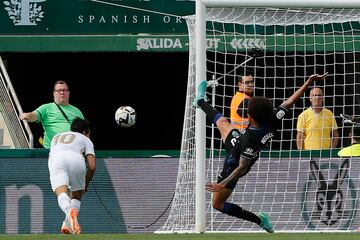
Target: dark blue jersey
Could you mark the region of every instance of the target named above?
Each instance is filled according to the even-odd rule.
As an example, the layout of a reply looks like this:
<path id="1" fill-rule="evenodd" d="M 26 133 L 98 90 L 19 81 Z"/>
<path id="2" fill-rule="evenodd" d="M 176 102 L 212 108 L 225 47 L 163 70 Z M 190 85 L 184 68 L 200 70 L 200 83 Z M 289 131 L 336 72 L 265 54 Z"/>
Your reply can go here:
<path id="1" fill-rule="evenodd" d="M 226 138 L 225 143 L 225 147 L 228 153 L 228 154 L 225 160 L 223 170 L 219 177 L 218 182 L 220 182 L 228 176 L 229 176 L 232 171 L 239 166 L 240 157 L 250 161 L 248 171 L 250 171 L 251 167 L 255 163 L 259 156 L 260 151 L 268 148 L 269 143 L 277 129 L 281 128 L 281 122 L 284 117 L 289 110 L 281 106 L 279 106 L 274 112 L 273 117 L 269 123 L 265 125 L 260 128 L 255 128 L 250 125 L 243 131 L 238 129 L 234 129 L 230 132 Z M 228 187 L 232 188 L 236 186 L 236 181 L 233 185 Z"/>

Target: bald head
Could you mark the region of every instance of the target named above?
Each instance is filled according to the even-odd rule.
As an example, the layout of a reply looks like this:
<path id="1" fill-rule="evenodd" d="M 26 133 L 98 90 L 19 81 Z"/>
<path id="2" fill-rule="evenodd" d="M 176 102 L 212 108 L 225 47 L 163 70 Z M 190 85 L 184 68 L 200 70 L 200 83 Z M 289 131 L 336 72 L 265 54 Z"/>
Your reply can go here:
<path id="1" fill-rule="evenodd" d="M 311 89 L 309 97 L 311 104 L 311 105 L 315 112 L 321 111 L 321 110 L 323 106 L 323 93 L 322 89 L 316 87 L 312 89 Z"/>

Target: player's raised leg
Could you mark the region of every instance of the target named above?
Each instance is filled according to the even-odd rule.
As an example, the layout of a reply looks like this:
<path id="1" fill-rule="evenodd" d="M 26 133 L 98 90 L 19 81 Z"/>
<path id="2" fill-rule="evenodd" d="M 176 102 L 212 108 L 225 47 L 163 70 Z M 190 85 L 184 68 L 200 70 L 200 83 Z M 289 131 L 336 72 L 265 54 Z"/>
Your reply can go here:
<path id="1" fill-rule="evenodd" d="M 207 82 L 208 81 L 205 80 L 201 81 L 198 87 L 198 90 L 195 98 L 193 102 L 193 106 L 197 108 L 201 107 L 198 105 L 198 101 L 201 100 L 207 101 L 206 92 L 207 86 Z"/>
<path id="2" fill-rule="evenodd" d="M 200 108 L 206 115 L 209 121 L 216 125 L 220 133 L 223 140 L 225 140 L 230 131 L 235 128 L 219 111 L 208 103 L 206 95 L 207 82 L 208 81 L 204 80 L 199 83 L 197 94 L 193 102 L 193 106 L 196 108 Z"/>

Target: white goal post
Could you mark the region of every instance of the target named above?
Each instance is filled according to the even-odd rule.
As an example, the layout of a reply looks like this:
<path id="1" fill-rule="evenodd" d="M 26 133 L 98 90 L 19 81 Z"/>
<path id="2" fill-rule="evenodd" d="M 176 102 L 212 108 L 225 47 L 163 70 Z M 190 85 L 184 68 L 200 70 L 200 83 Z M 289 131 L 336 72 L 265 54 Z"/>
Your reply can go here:
<path id="1" fill-rule="evenodd" d="M 158 232 L 194 232 L 201 233 L 206 231 L 243 232 L 261 231 L 252 224 L 242 223 L 236 218 L 223 216 L 211 208 L 211 198 L 205 191 L 205 184 L 209 181 L 216 181 L 216 174 L 221 170 L 224 151 L 212 125 L 206 127 L 205 115 L 199 110 L 194 110 L 191 105 L 196 93 L 196 88 L 200 81 L 223 78 L 224 83 L 214 84 L 210 98 L 213 105 L 228 117 L 229 100 L 236 89 L 236 81 L 241 75 L 238 68 L 248 57 L 252 48 L 263 48 L 264 56 L 258 63 L 246 65 L 255 69 L 255 86 L 260 89 L 256 95 L 262 95 L 273 99 L 276 103 L 289 96 L 285 89 L 293 91 L 299 86 L 298 82 L 309 76 L 312 71 L 328 71 L 332 82 L 324 86 L 325 93 L 333 94 L 332 106 L 334 113 L 345 112 L 352 115 L 360 114 L 355 106 L 359 101 L 359 88 L 360 64 L 357 59 L 360 55 L 359 21 L 360 17 L 360 2 L 351 0 L 286 0 L 282 1 L 256 0 L 196 0 L 196 15 L 187 17 L 190 41 L 189 52 L 189 74 L 183 135 L 177 189 L 167 222 Z M 288 123 L 284 123 L 284 133 L 270 150 L 267 157 L 261 157 L 244 183 L 238 182 L 239 192 L 244 191 L 242 195 L 234 192 L 232 200 L 255 211 L 267 208 L 275 225 L 275 230 L 286 231 L 346 231 L 353 230 L 355 220 L 360 220 L 358 200 L 359 184 L 359 164 L 351 159 L 347 162 L 339 158 L 334 158 L 332 153 L 301 153 L 292 144 L 297 115 L 293 114 L 293 118 Z M 337 172 L 335 178 L 344 178 L 340 183 L 347 185 L 347 190 L 341 193 L 349 198 L 343 204 L 342 216 L 336 218 L 332 216 L 322 220 L 322 211 L 308 211 L 308 198 L 314 209 L 316 205 L 317 192 L 314 182 L 321 186 L 316 176 L 327 174 L 328 182 L 334 179 L 333 171 L 341 165 L 357 171 Z M 308 104 L 304 97 L 301 104 L 295 111 L 303 110 Z M 274 193 L 286 191 L 281 197 L 283 202 L 278 206 L 279 197 Z M 266 173 L 265 181 L 258 175 Z M 283 150 L 289 151 L 288 155 L 283 157 Z M 301 209 L 290 209 L 297 204 Z M 258 186 L 252 185 L 252 181 L 258 181 Z M 346 145 L 343 141 L 337 147 L 342 147 Z M 231 79 L 231 83 L 225 83 L 225 79 Z M 263 198 L 260 203 L 253 199 Z M 276 153 L 277 157 L 273 157 L 272 150 Z M 281 83 L 276 79 L 282 77 Z M 231 45 L 233 49 L 226 48 Z M 328 195 L 332 194 L 326 189 Z M 214 38 L 209 41 L 209 36 Z"/>

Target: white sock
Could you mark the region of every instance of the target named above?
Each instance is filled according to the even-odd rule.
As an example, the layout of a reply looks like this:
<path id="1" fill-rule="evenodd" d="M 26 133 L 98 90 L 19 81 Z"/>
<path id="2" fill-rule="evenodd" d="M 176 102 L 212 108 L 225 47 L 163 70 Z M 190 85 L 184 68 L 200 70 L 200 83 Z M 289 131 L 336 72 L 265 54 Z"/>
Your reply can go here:
<path id="1" fill-rule="evenodd" d="M 60 194 L 59 193 L 57 200 L 58 198 L 58 204 L 62 211 L 66 214 L 68 214 L 70 209 L 71 204 L 71 200 L 68 195 L 64 192 Z"/>
<path id="2" fill-rule="evenodd" d="M 71 208 L 75 208 L 78 212 L 80 211 L 81 201 L 80 201 L 76 199 L 71 199 L 71 205 L 70 203 Z"/>

